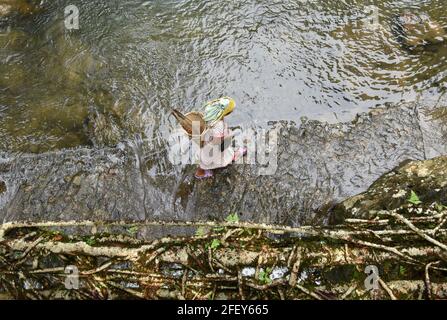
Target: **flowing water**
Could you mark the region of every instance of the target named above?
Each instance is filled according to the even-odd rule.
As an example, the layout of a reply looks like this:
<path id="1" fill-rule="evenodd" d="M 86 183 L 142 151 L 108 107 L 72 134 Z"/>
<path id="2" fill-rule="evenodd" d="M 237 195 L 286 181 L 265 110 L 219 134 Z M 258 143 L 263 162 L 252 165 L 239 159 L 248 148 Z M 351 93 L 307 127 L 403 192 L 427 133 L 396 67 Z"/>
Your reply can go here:
<path id="1" fill-rule="evenodd" d="M 447 3 L 443 0 L 420 1 L 416 0 L 171 0 L 139 1 L 135 0 L 45 0 L 40 11 L 32 15 L 16 16 L 0 19 L 0 150 L 38 152 L 95 143 L 95 132 L 109 130 L 110 141 L 102 142 L 109 144 L 142 132 L 153 132 L 153 137 L 176 124 L 168 115 L 171 108 L 175 107 L 185 111 L 197 109 L 206 101 L 227 94 L 237 99 L 238 107 L 229 119 L 232 124 L 261 124 L 273 120 L 292 120 L 298 122 L 303 117 L 333 122 L 350 120 L 358 113 L 385 102 L 410 101 L 418 98 L 437 99 L 446 90 L 447 64 L 447 49 L 445 44 L 419 52 L 411 52 L 402 47 L 390 31 L 394 16 L 404 11 L 425 12 L 434 20 L 447 28 Z M 75 4 L 80 10 L 80 29 L 68 31 L 64 25 L 64 7 Z"/>

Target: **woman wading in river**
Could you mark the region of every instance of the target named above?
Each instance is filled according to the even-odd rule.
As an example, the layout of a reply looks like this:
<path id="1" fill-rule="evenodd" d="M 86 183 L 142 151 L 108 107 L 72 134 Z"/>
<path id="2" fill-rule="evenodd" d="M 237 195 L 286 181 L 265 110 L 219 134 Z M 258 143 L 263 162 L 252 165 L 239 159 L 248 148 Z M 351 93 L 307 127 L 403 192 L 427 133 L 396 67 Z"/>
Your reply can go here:
<path id="1" fill-rule="evenodd" d="M 202 136 L 203 145 L 200 150 L 200 154 L 199 167 L 194 175 L 198 180 L 213 177 L 213 169 L 222 168 L 226 167 L 233 162 L 238 160 L 246 154 L 247 150 L 244 146 L 235 151 L 232 145 L 231 140 L 235 134 L 228 128 L 228 126 L 224 121 L 224 117 L 232 113 L 236 105 L 235 100 L 225 97 L 210 102 L 206 104 L 203 112 L 205 121 L 208 129 Z"/>
<path id="2" fill-rule="evenodd" d="M 199 132 L 203 132 L 200 138 L 200 150 L 198 154 L 199 162 L 199 166 L 195 174 L 196 179 L 205 179 L 213 176 L 213 169 L 224 168 L 244 156 L 247 152 L 247 148 L 240 148 L 236 150 L 232 147 L 232 140 L 234 133 L 228 127 L 224 120 L 225 117 L 232 113 L 237 103 L 232 98 L 224 97 L 207 103 L 204 108 L 202 114 L 199 114 L 202 121 L 201 127 Z M 173 114 L 182 125 L 191 138 L 192 134 L 191 122 L 198 124 L 197 119 L 191 119 L 191 115 L 197 116 L 198 113 L 191 113 L 185 116 L 176 110 L 173 110 Z M 202 126 L 207 129 L 202 131 Z"/>
<path id="3" fill-rule="evenodd" d="M 247 149 L 244 147 L 240 148 L 235 151 L 232 146 L 232 139 L 235 135 L 224 121 L 224 117 L 232 113 L 236 105 L 235 101 L 227 97 L 218 99 L 214 100 L 206 104 L 203 110 L 203 114 L 198 112 L 192 112 L 185 115 L 175 109 L 172 112 L 190 138 L 199 137 L 200 142 L 194 139 L 192 140 L 201 146 L 195 156 L 198 161 L 199 166 L 195 174 L 196 179 L 203 179 L 213 177 L 213 169 L 222 168 L 226 167 L 233 162 L 237 161 L 247 153 Z M 196 131 L 192 129 L 197 124 Z"/>

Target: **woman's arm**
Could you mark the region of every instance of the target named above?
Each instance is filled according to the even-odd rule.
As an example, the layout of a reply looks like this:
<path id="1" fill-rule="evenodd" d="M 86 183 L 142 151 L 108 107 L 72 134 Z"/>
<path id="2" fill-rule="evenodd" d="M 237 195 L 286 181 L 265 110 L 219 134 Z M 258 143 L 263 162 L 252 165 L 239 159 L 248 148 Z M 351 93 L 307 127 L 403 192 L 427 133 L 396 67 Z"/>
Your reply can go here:
<path id="1" fill-rule="evenodd" d="M 213 137 L 211 141 L 212 144 L 220 144 L 225 140 L 230 139 L 234 137 L 234 135 L 233 131 L 229 128 L 227 124 L 222 121 L 222 122 L 217 125 L 216 126 L 213 130 Z"/>

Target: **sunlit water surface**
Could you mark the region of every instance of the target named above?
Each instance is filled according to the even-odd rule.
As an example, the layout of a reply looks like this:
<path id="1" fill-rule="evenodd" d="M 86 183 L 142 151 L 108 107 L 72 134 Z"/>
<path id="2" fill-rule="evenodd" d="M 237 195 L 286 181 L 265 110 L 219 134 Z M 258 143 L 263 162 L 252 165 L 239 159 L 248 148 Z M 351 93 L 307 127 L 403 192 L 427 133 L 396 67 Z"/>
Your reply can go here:
<path id="1" fill-rule="evenodd" d="M 38 152 L 93 143 L 87 123 L 93 114 L 104 114 L 114 121 L 114 128 L 122 138 L 150 130 L 156 136 L 176 124 L 168 115 L 172 107 L 186 111 L 197 109 L 206 101 L 222 95 L 230 95 L 238 101 L 238 107 L 229 119 L 232 124 L 260 125 L 272 120 L 292 120 L 298 122 L 302 116 L 332 122 L 350 120 L 357 113 L 379 104 L 418 99 L 437 99 L 446 87 L 447 65 L 447 49 L 445 45 L 421 52 L 412 53 L 404 49 L 391 32 L 393 16 L 408 9 L 414 12 L 425 12 L 442 25 L 447 26 L 447 5 L 446 1 L 362 0 L 186 0 L 180 1 L 94 0 L 69 0 L 65 1 L 46 1 L 41 12 L 32 16 L 0 19 L 0 149 Z M 80 9 L 80 31 L 66 31 L 63 21 L 64 6 L 74 4 Z M 380 25 L 376 28 L 365 20 L 370 14 L 368 4 L 378 7 Z"/>

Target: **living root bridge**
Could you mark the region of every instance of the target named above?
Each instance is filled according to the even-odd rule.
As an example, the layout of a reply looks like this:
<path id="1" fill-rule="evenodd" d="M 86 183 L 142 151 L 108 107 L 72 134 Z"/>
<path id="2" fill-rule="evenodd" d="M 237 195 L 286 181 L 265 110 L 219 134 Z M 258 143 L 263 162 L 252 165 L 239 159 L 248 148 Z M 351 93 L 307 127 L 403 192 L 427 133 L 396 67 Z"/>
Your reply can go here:
<path id="1" fill-rule="evenodd" d="M 0 226 L 0 294 L 5 298 L 48 299 L 54 298 L 85 299 L 133 298 L 140 299 L 214 299 L 218 298 L 251 299 L 436 299 L 447 297 L 446 265 L 447 212 L 429 210 L 425 214 L 413 215 L 406 211 L 381 211 L 374 220 L 347 219 L 343 225 L 332 227 L 293 227 L 246 223 L 188 222 L 123 222 L 97 223 L 88 221 L 80 222 L 10 223 Z M 191 228 L 195 236 L 169 237 L 153 240 L 144 239 L 145 231 L 158 227 L 169 228 Z M 78 271 L 79 289 L 67 288 L 67 266 L 75 266 Z M 378 274 L 365 274 L 366 266 L 377 266 Z"/>

